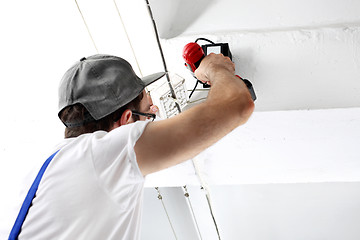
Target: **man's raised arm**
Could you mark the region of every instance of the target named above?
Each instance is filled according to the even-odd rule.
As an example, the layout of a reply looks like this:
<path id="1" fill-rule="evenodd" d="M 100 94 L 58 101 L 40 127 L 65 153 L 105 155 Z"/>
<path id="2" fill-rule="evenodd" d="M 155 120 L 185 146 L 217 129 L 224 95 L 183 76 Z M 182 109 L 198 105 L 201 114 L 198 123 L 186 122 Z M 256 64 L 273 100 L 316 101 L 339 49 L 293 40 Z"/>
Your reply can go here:
<path id="1" fill-rule="evenodd" d="M 234 65 L 228 57 L 225 57 L 221 54 L 211 54 L 204 58 L 195 73 L 196 77 L 200 80 L 212 84 L 206 101 L 174 117 L 169 119 L 148 124 L 135 146 L 135 151 L 139 167 L 144 175 L 164 169 L 192 158 L 216 142 L 237 127 L 245 123 L 251 115 L 254 109 L 254 105 L 249 92 L 242 80 L 235 76 L 235 70 Z"/>

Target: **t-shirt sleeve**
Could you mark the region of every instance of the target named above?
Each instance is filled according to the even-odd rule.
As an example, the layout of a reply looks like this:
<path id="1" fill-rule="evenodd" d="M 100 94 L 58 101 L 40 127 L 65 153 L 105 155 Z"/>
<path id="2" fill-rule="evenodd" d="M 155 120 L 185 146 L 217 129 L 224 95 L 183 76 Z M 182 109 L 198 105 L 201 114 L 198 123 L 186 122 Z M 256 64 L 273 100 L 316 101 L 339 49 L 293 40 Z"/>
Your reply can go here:
<path id="1" fill-rule="evenodd" d="M 139 168 L 136 158 L 134 147 L 137 141 L 143 132 L 149 121 L 137 121 L 137 122 L 119 127 L 107 133 L 103 132 L 98 132 L 94 134 L 91 141 L 93 160 L 95 172 L 99 180 L 99 183 L 107 193 L 116 201 L 120 203 L 124 208 L 128 208 L 131 204 L 136 196 L 142 190 L 144 182 L 144 178 Z"/>

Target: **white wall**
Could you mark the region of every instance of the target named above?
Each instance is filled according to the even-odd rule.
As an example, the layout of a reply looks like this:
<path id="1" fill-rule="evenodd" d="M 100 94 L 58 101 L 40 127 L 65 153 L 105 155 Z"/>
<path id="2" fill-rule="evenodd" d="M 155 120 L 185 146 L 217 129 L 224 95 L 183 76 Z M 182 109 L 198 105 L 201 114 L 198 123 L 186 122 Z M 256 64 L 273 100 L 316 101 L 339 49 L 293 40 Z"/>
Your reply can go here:
<path id="1" fill-rule="evenodd" d="M 212 186 L 212 199 L 215 215 L 221 238 L 227 240 L 245 239 L 250 240 L 277 240 L 281 239 L 304 240 L 315 240 L 319 239 L 336 240 L 340 239 L 353 240 L 359 239 L 360 231 L 358 224 L 360 220 L 360 200 L 359 183 L 306 183 L 302 184 L 260 184 L 216 186 Z M 166 187 L 160 189 L 163 197 L 163 201 L 178 239 L 200 239 L 194 229 L 196 229 L 191 216 L 191 209 L 183 204 L 188 200 L 182 195 L 182 188 Z M 168 219 L 161 202 L 157 198 L 156 189 L 150 188 L 145 190 L 144 213 L 142 236 L 142 240 L 161 239 L 175 239 Z M 195 214 L 202 239 L 211 240 L 219 240 L 212 222 L 205 197 L 199 186 L 187 186 L 192 207 Z M 181 206 L 182 211 L 178 211 Z"/>
<path id="2" fill-rule="evenodd" d="M 0 203 L 0 239 L 7 239 L 9 231 L 15 220 L 18 211 L 32 182 L 41 166 L 59 140 L 63 138 L 63 126 L 57 117 L 57 86 L 62 76 L 68 67 L 81 56 L 85 56 L 94 52 L 80 17 L 73 2 L 65 1 L 50 2 L 46 1 L 20 1 L 16 2 L 0 1 L 0 26 L 1 32 L 0 45 L 1 59 L 0 57 L 1 73 L 0 102 L 1 109 L 0 116 L 0 188 L 1 192 Z"/>

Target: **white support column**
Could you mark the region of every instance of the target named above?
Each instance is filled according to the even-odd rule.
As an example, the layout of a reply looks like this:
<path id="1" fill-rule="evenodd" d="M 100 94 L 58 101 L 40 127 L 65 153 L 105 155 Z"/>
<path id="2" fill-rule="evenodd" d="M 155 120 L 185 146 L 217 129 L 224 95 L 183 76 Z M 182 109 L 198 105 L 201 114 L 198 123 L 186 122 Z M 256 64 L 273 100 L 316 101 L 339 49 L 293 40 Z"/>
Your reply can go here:
<path id="1" fill-rule="evenodd" d="M 238 128 L 198 156 L 201 174 L 209 185 L 221 185 L 280 183 L 332 182 L 351 182 L 360 181 L 360 153 L 359 149 L 360 135 L 360 108 L 351 108 L 347 109 L 339 109 L 299 111 L 255 112 L 247 124 Z M 199 183 L 191 162 L 187 162 L 148 176 L 146 186 L 169 186 L 198 185 Z"/>

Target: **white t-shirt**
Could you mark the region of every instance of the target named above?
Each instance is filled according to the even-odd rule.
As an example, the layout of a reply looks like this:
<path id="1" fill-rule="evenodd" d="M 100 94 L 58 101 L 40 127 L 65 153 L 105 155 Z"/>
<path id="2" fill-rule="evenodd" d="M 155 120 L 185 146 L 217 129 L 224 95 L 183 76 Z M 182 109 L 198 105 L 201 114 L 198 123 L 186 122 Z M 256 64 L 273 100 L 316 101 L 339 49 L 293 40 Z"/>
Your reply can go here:
<path id="1" fill-rule="evenodd" d="M 19 239 L 34 239 L 38 240 L 59 239 L 139 239 L 141 218 L 143 189 L 144 179 L 137 164 L 134 148 L 136 142 L 146 127 L 147 121 L 138 121 L 138 122 L 120 127 L 109 132 L 100 131 L 90 134 L 84 134 L 76 138 L 66 139 L 59 146 L 60 150 L 53 159 L 46 170 L 40 183 L 35 197 L 22 227 Z"/>

